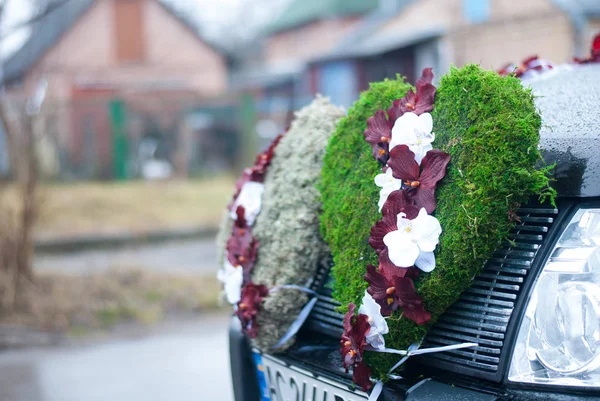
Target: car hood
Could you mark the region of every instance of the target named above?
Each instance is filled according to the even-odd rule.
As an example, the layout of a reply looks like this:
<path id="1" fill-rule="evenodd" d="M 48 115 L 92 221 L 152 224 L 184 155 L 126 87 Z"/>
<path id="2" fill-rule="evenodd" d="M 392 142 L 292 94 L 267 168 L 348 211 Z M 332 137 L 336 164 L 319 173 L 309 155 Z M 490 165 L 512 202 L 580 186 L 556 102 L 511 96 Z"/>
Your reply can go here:
<path id="1" fill-rule="evenodd" d="M 557 164 L 553 172 L 554 178 L 552 185 L 557 191 L 559 196 L 568 197 L 587 197 L 600 196 L 600 65 L 562 65 L 551 71 L 524 81 L 524 85 L 532 88 L 536 97 L 535 101 L 542 117 L 542 123 L 540 147 L 545 161 L 549 164 Z"/>

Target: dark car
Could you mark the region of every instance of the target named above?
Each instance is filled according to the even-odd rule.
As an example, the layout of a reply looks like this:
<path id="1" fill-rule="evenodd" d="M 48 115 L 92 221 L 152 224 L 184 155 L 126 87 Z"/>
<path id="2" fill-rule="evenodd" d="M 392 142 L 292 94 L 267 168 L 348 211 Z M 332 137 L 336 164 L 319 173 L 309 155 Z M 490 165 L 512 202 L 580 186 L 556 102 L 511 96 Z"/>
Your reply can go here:
<path id="1" fill-rule="evenodd" d="M 556 205 L 532 203 L 519 209 L 518 222 L 509 239 L 494 254 L 472 284 L 428 332 L 422 347 L 434 347 L 473 341 L 479 346 L 411 358 L 403 372 L 404 378 L 387 382 L 379 400 L 568 400 L 600 399 L 600 65 L 574 66 L 563 66 L 525 81 L 524 85 L 533 88 L 543 122 L 540 145 L 547 163 L 555 163 L 553 187 L 559 192 Z M 284 353 L 271 355 L 254 352 L 240 330 L 237 319 L 233 320 L 230 332 L 231 369 L 236 401 L 250 400 L 295 401 L 299 400 L 344 401 L 366 399 L 368 395 L 358 390 L 343 367 L 339 352 L 339 339 L 342 332 L 342 316 L 334 311 L 338 304 L 332 297 L 328 286 L 329 272 L 324 269 L 315 276 L 313 287 L 318 293 L 319 300 L 300 333 L 294 346 Z"/>

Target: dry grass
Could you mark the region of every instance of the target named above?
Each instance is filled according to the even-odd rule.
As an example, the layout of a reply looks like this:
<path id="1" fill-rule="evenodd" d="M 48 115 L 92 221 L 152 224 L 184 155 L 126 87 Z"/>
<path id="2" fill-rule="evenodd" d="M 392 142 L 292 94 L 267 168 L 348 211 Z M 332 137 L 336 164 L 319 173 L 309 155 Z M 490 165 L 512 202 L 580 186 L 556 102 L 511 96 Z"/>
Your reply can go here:
<path id="1" fill-rule="evenodd" d="M 142 232 L 171 228 L 192 227 L 206 225 L 218 225 L 222 211 L 232 193 L 234 179 L 228 175 L 208 179 L 183 181 L 146 182 L 140 181 L 104 183 L 100 182 L 65 184 L 41 185 L 40 192 L 41 202 L 40 213 L 36 228 L 37 235 L 48 236 L 60 235 L 69 236 L 93 233 L 106 233 L 127 230 Z"/>
<path id="2" fill-rule="evenodd" d="M 137 269 L 116 268 L 103 274 L 81 275 L 71 275 L 42 273 L 36 276 L 35 284 L 25 284 L 12 310 L 0 310 L 0 323 L 14 324 L 49 331 L 68 332 L 72 334 L 84 333 L 91 330 L 107 328 L 123 321 L 135 321 L 146 325 L 160 320 L 168 313 L 192 312 L 200 310 L 209 310 L 218 308 L 218 299 L 221 286 L 213 276 L 205 277 L 151 273 Z M 3 280 L 0 276 L 0 291 Z"/>

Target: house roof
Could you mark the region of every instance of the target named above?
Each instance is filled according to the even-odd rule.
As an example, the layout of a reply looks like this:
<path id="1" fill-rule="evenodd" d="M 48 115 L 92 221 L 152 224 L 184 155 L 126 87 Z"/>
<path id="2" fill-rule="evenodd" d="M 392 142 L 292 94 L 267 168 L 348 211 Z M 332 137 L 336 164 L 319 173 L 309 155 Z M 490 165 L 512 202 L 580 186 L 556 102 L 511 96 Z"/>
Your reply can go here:
<path id="1" fill-rule="evenodd" d="M 58 6 L 42 18 L 35 21 L 30 25 L 31 29 L 30 36 L 22 47 L 13 54 L 11 58 L 4 63 L 3 72 L 3 82 L 9 82 L 19 78 L 27 72 L 39 58 L 55 44 L 62 35 L 68 31 L 71 27 L 95 2 L 95 0 L 79 0 L 81 1 L 71 2 Z"/>
<path id="2" fill-rule="evenodd" d="M 397 0 L 389 3 L 388 7 L 382 7 L 375 10 L 368 15 L 348 34 L 341 40 L 331 52 L 313 59 L 309 63 L 316 63 L 355 58 L 372 57 L 436 38 L 445 34 L 445 28 L 439 27 L 433 27 L 398 31 L 380 30 L 386 23 L 404 12 L 407 7 L 416 0 Z"/>
<path id="3" fill-rule="evenodd" d="M 293 0 L 292 2 L 277 19 L 266 27 L 265 34 L 272 34 L 278 32 L 287 30 L 321 19 L 365 14 L 375 9 L 378 5 L 379 0 Z"/>
<path id="4" fill-rule="evenodd" d="M 414 45 L 443 36 L 447 32 L 442 28 L 434 28 L 432 29 L 426 29 L 418 30 L 408 33 L 404 32 L 398 33 L 394 32 L 390 33 L 377 34 L 366 38 L 353 46 L 338 49 L 324 56 L 318 58 L 311 61 L 311 63 L 316 63 L 347 59 L 362 58 L 376 56 L 399 49 Z"/>
<path id="5" fill-rule="evenodd" d="M 72 0 L 58 6 L 42 18 L 35 21 L 31 24 L 31 34 L 23 46 L 18 50 L 4 63 L 2 81 L 8 82 L 20 79 L 48 50 L 52 48 L 65 33 L 69 31 L 78 20 L 95 4 L 97 0 Z M 168 3 L 158 0 L 159 4 L 167 11 L 172 14 L 203 41 L 223 54 L 223 51 L 201 37 L 198 26 Z"/>

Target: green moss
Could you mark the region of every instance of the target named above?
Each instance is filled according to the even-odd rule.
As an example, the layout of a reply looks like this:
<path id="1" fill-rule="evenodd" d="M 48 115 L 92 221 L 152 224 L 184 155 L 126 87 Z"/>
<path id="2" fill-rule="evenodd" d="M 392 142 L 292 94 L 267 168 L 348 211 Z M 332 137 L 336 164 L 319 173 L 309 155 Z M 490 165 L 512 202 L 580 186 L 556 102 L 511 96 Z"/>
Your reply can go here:
<path id="1" fill-rule="evenodd" d="M 443 78 L 437 92 L 433 117 L 436 136 L 434 147 L 450 153 L 452 157 L 446 176 L 437 189 L 438 207 L 435 214 L 444 229 L 436 253 L 436 269 L 430 274 L 422 274 L 416 285 L 432 318 L 428 325 L 418 326 L 406 319 L 399 319 L 399 310 L 388 321 L 390 333 L 386 338 L 386 346 L 404 350 L 410 343 L 421 340 L 427 330 L 470 284 L 471 280 L 514 225 L 508 216 L 532 195 L 555 197 L 548 185 L 548 168 L 534 169 L 542 160 L 537 147 L 541 120 L 535 109 L 531 92 L 523 87 L 518 79 L 500 77 L 496 73 L 471 65 L 460 69 L 454 69 Z M 367 242 L 371 225 L 381 217 L 377 211 L 378 188 L 373 184 L 373 177 L 380 171 L 362 135 L 368 117 L 378 109 L 386 109 L 391 103 L 378 104 L 374 99 L 381 99 L 380 94 L 392 92 L 397 86 L 394 82 L 384 82 L 372 87 L 350 111 L 350 116 L 339 124 L 338 130 L 329 145 L 322 185 L 324 204 L 322 228 L 332 250 L 336 265 L 334 271 L 336 280 L 334 296 L 344 305 L 350 302 L 359 303 L 367 284 L 363 278 L 367 263 L 376 263 L 375 253 L 370 248 Z M 368 353 L 367 361 L 381 377 L 398 358 L 392 355 Z"/>
<path id="2" fill-rule="evenodd" d="M 364 140 L 363 132 L 366 128 L 367 119 L 380 109 L 387 109 L 395 99 L 403 97 L 410 87 L 400 76 L 395 80 L 388 80 L 372 84 L 369 90 L 361 94 L 360 98 L 349 111 L 348 116 L 340 120 L 335 131 L 328 144 L 324 161 L 320 186 L 323 202 L 323 213 L 321 219 L 321 227 L 322 233 L 332 252 L 334 264 L 334 297 L 340 301 L 344 307 L 351 301 L 358 305 L 368 284 L 362 279 L 367 264 L 377 264 L 377 258 L 375 253 L 368 243 L 370 228 L 381 216 L 378 210 L 377 202 L 379 189 L 374 183 L 373 179 L 380 171 L 380 165 L 372 158 L 370 145 Z"/>

